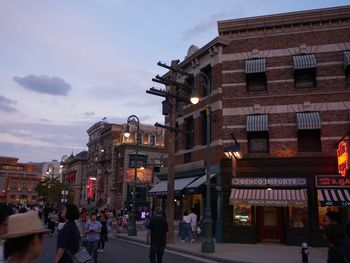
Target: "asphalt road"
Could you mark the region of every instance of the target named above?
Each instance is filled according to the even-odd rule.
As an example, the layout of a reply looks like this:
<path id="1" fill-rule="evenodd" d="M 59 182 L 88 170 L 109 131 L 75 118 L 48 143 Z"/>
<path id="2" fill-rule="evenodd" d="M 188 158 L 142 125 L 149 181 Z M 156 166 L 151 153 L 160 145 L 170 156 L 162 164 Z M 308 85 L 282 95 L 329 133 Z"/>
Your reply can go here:
<path id="1" fill-rule="evenodd" d="M 141 263 L 145 263 L 149 262 L 148 253 L 149 249 L 147 245 L 137 244 L 130 243 L 123 240 L 119 240 L 111 236 L 105 247 L 104 252 L 99 254 L 98 261 L 100 263 Z M 32 262 L 36 263 L 51 263 L 54 257 L 56 249 L 57 236 L 56 235 L 52 237 L 46 236 L 44 238 L 44 247 L 41 256 L 36 260 Z M 189 262 L 193 263 L 208 262 L 214 262 L 207 260 L 191 256 L 182 255 L 177 252 L 166 252 L 163 257 L 163 263 L 184 263 Z"/>

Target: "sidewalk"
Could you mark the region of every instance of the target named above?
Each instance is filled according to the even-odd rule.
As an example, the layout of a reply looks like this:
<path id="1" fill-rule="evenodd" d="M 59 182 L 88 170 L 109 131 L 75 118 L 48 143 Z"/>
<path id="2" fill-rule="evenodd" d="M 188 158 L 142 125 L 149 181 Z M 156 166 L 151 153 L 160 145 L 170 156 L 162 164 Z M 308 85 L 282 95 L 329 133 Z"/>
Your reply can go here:
<path id="1" fill-rule="evenodd" d="M 176 231 L 175 229 L 174 244 L 168 244 L 166 249 L 176 251 L 182 253 L 191 255 L 220 262 L 249 263 L 271 263 L 275 262 L 292 263 L 301 263 L 301 253 L 300 255 L 301 248 L 296 246 L 289 246 L 278 244 L 267 243 L 249 244 L 225 243 L 215 243 L 215 252 L 210 254 L 201 252 L 201 241 L 198 240 L 193 243 L 185 242 L 187 243 L 181 243 Z M 325 263 L 327 260 L 327 248 L 315 248 L 311 247 L 309 250 L 309 263 Z M 114 234 L 117 238 L 145 244 L 147 231 L 145 229 L 139 230 L 136 237 L 129 236 L 125 233 L 119 234 Z"/>

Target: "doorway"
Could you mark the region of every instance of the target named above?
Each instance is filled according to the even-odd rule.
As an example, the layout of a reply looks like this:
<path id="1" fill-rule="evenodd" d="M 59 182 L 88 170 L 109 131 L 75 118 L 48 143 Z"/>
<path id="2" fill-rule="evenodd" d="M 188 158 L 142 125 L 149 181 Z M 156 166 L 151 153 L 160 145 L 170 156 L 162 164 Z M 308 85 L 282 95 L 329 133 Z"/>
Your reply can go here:
<path id="1" fill-rule="evenodd" d="M 283 208 L 279 207 L 257 207 L 257 212 L 258 234 L 258 239 L 262 242 L 274 242 L 278 243 L 283 242 L 284 235 L 283 228 Z"/>

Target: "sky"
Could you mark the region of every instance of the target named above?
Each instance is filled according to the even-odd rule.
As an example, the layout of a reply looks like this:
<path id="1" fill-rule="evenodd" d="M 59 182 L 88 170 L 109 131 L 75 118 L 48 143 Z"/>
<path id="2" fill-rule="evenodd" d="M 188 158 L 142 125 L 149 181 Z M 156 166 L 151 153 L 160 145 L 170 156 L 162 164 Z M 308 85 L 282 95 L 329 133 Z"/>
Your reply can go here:
<path id="1" fill-rule="evenodd" d="M 146 94 L 145 91 L 152 87 L 164 88 L 151 80 L 158 74 L 164 74 L 166 70 L 156 65 L 160 61 L 170 64 L 172 59 L 184 60 L 189 47 L 193 44 L 202 47 L 217 36 L 217 21 L 231 19 L 345 5 L 350 1 L 326 0 L 283 0 L 140 0 L 21 0 L 0 0 L 0 156 L 18 157 L 20 162 L 42 162 L 61 159 L 63 155 L 75 154 L 87 149 L 88 136 L 86 132 L 93 124 L 106 118 L 108 123 L 125 123 L 129 115 L 136 114 L 142 124 L 152 124 L 165 121 L 160 111 L 162 98 Z"/>

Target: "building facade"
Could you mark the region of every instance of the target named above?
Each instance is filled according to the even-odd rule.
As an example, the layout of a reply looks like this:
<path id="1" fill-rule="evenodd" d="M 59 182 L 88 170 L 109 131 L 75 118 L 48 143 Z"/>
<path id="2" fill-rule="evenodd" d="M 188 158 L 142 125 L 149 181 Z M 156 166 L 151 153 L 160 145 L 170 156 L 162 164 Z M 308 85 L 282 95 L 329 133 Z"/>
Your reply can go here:
<path id="1" fill-rule="evenodd" d="M 79 206 L 86 206 L 88 202 L 87 201 L 87 191 L 88 193 L 87 184 L 87 167 L 88 151 L 82 151 L 74 156 L 73 153 L 66 159 L 61 161 L 62 168 L 62 181 L 65 191 L 68 191 L 68 200 Z"/>
<path id="2" fill-rule="evenodd" d="M 124 125 L 118 124 L 112 124 L 104 122 L 99 122 L 90 128 L 88 132 L 90 140 L 87 145 L 89 150 L 88 157 L 88 184 L 89 188 L 88 195 L 89 198 L 103 204 L 110 209 L 121 210 L 125 208 L 129 209 L 132 202 L 132 188 L 134 177 L 135 151 L 135 144 L 138 139 L 137 175 L 136 188 L 136 202 L 137 209 L 149 208 L 151 203 L 148 195 L 148 191 L 153 184 L 154 178 L 154 171 L 159 171 L 164 148 L 164 137 L 163 133 L 158 133 L 157 129 L 151 125 L 140 124 L 140 132 L 137 136 L 135 127 L 131 132 L 131 136 L 127 139 L 124 135 L 125 129 Z"/>
<path id="3" fill-rule="evenodd" d="M 188 176 L 201 166 L 200 161 L 206 159 L 206 115 L 205 108 L 209 105 L 211 112 L 210 124 L 211 130 L 211 173 L 215 174 L 212 183 L 212 210 L 216 226 L 215 232 L 218 240 L 226 242 L 278 242 L 288 244 L 299 244 L 305 241 L 314 245 L 323 245 L 322 231 L 324 216 L 327 211 L 333 210 L 341 212 L 345 222 L 350 216 L 350 194 L 345 185 L 322 186 L 321 182 L 336 180 L 341 177 L 338 173 L 336 156 L 338 143 L 350 130 L 350 6 L 223 21 L 218 21 L 218 37 L 200 49 L 194 46 L 190 48 L 186 58 L 178 64 L 178 68 L 194 75 L 194 79 L 178 73 L 177 80 L 197 89 L 201 98 L 197 105 L 184 105 L 181 115 L 177 117 L 177 126 L 183 131 L 177 138 L 175 160 L 177 172 L 186 172 Z M 225 159 L 225 149 L 231 145 L 240 145 L 240 159 Z M 186 188 L 200 178 L 198 177 L 184 185 L 178 195 L 186 196 Z M 188 89 L 182 92 L 188 96 L 192 91 Z M 191 206 L 196 199 L 191 197 Z M 170 72 L 163 77 L 170 77 Z"/>
<path id="4" fill-rule="evenodd" d="M 19 163 L 18 158 L 10 157 L 0 157 L 0 198 L 1 202 L 16 204 L 34 204 L 39 201 L 39 197 L 36 191 L 36 185 L 41 181 L 42 175 L 41 171 L 36 170 L 35 164 L 29 163 Z"/>

